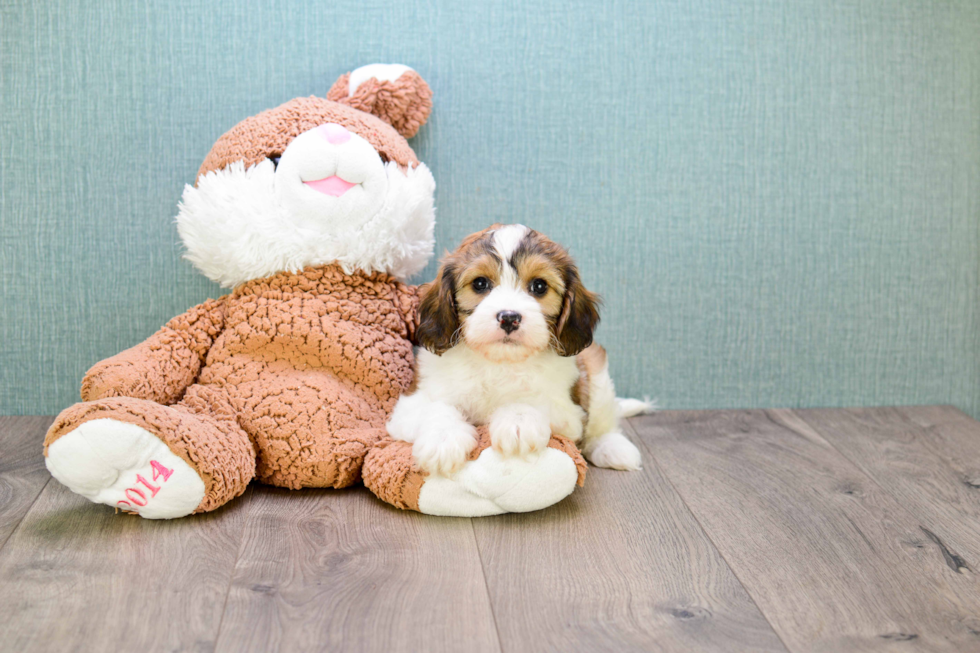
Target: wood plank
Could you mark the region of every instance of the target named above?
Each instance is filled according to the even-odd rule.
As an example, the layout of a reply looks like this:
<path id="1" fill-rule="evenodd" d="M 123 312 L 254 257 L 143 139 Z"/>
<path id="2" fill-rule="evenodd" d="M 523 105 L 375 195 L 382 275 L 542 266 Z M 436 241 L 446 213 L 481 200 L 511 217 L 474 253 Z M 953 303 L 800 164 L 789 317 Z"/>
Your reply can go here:
<path id="1" fill-rule="evenodd" d="M 944 558 L 954 571 L 980 570 L 980 483 L 973 485 L 980 477 L 970 471 L 980 469 L 980 424 L 951 407 L 900 408 L 817 409 L 773 412 L 789 425 L 796 415 L 827 440 L 840 452 L 900 502 L 921 524 L 924 543 L 931 541 L 951 553 Z M 908 416 L 915 415 L 932 426 L 924 427 Z"/>
<path id="2" fill-rule="evenodd" d="M 46 486 L 0 554 L 0 646 L 10 651 L 101 651 L 210 650 L 214 643 L 241 538 L 246 495 L 216 512 L 169 521 L 151 521 L 119 513 L 106 506 L 93 504 L 53 480 Z"/>
<path id="3" fill-rule="evenodd" d="M 920 523 L 906 509 L 812 430 L 781 422 L 779 415 L 763 411 L 714 411 L 706 412 L 665 412 L 632 420 L 670 480 L 787 646 L 794 651 L 860 651 L 899 650 L 958 651 L 980 649 L 980 593 L 974 573 L 957 573 L 946 564 L 941 546 L 925 538 Z"/>
<path id="4" fill-rule="evenodd" d="M 0 416 L 0 550 L 2 548 L 50 478 L 43 461 L 43 437 L 54 418 L 43 416 Z"/>
<path id="5" fill-rule="evenodd" d="M 931 447 L 932 451 L 946 462 L 954 471 L 958 478 L 971 493 L 980 493 L 980 423 L 953 406 L 921 406 L 919 407 L 902 407 L 897 410 L 909 419 L 925 429 L 924 441 Z"/>
<path id="6" fill-rule="evenodd" d="M 647 450 L 642 471 L 629 473 L 590 467 L 585 486 L 564 501 L 544 511 L 473 520 L 504 651 L 785 651 L 784 646 L 666 479 Z"/>
<path id="7" fill-rule="evenodd" d="M 378 500 L 364 488 L 296 492 L 268 487 L 257 487 L 249 509 L 243 544 L 216 648 L 221 651 L 317 650 L 396 651 L 500 651 L 470 520 L 439 518 L 396 510 Z"/>

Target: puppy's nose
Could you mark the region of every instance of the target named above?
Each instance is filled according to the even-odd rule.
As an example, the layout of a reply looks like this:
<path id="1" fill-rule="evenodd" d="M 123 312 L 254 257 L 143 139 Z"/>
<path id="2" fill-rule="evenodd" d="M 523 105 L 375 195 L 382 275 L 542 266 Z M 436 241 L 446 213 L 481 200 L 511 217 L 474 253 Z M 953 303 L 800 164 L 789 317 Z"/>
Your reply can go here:
<path id="1" fill-rule="evenodd" d="M 522 317 L 520 313 L 513 311 L 501 311 L 496 315 L 500 326 L 507 334 L 510 334 L 519 328 Z"/>
<path id="2" fill-rule="evenodd" d="M 351 137 L 350 132 L 340 125 L 335 123 L 327 123 L 317 128 L 320 134 L 330 143 L 334 145 L 339 145 L 348 141 Z"/>

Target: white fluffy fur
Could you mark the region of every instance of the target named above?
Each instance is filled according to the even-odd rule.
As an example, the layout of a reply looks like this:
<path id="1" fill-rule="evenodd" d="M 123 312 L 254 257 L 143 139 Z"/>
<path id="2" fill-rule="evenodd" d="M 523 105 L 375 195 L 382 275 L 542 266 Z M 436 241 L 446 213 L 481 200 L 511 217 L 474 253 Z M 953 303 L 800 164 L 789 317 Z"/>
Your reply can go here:
<path id="1" fill-rule="evenodd" d="M 583 452 L 592 463 L 600 467 L 631 471 L 639 470 L 641 466 L 641 455 L 636 446 L 632 443 L 618 430 L 604 435 L 593 446 L 589 447 L 587 452 Z"/>
<path id="2" fill-rule="evenodd" d="M 620 417 L 632 417 L 638 415 L 652 413 L 656 408 L 656 402 L 651 400 L 648 397 L 643 400 L 628 398 L 617 398 L 617 402 L 619 407 Z"/>
<path id="3" fill-rule="evenodd" d="M 366 81 L 372 78 L 375 78 L 380 81 L 395 81 L 404 73 L 413 70 L 407 66 L 400 64 L 370 64 L 356 69 L 351 72 L 348 82 L 349 86 L 348 97 L 353 96 L 359 86 Z"/>
<path id="4" fill-rule="evenodd" d="M 387 272 L 403 280 L 419 272 L 432 256 L 434 219 L 433 197 L 435 182 L 427 167 L 422 164 L 404 171 L 392 162 L 384 165 L 388 186 L 381 208 L 352 229 L 326 215 L 322 229 L 314 230 L 299 227 L 285 215 L 276 193 L 276 171 L 271 161 L 266 160 L 246 170 L 241 162 L 199 178 L 198 187 L 186 186 L 176 219 L 179 233 L 187 249 L 186 258 L 210 279 L 228 288 L 283 271 L 299 271 L 305 267 L 338 262 L 346 271 Z"/>
<path id="5" fill-rule="evenodd" d="M 514 455 L 525 456 L 530 453 L 546 448 L 551 436 L 550 411 L 546 406 L 539 407 L 518 403 L 510 403 L 496 408 L 490 420 L 489 429 L 493 447 L 505 455 Z"/>
<path id="6" fill-rule="evenodd" d="M 476 444 L 476 430 L 464 417 L 457 408 L 447 403 L 431 403 L 422 394 L 404 396 L 395 406 L 387 429 L 394 438 L 413 443 L 413 454 L 416 460 L 426 460 L 426 469 L 448 476 L 456 473 Z M 422 436 L 429 431 L 441 433 L 441 439 L 437 442 Z"/>
<path id="7" fill-rule="evenodd" d="M 418 499 L 419 511 L 433 515 L 471 517 L 538 510 L 554 504 L 570 494 L 576 486 L 578 473 L 572 458 L 557 450 L 548 448 L 523 458 L 505 457 L 491 448 L 485 450 L 473 461 L 463 466 L 459 473 L 451 477 L 436 475 L 429 476 L 421 488 Z"/>
<path id="8" fill-rule="evenodd" d="M 546 447 L 551 430 L 577 441 L 581 440 L 584 411 L 572 401 L 570 391 L 579 374 L 574 358 L 560 356 L 551 349 L 546 349 L 518 362 L 493 362 L 463 343 L 438 356 L 425 350 L 419 351 L 416 393 L 400 398 L 387 425 L 392 438 L 413 442 L 413 453 L 420 467 L 432 473 L 450 475 L 460 468 L 475 445 L 475 434 L 471 425 L 489 424 L 494 448 L 507 455 L 523 455 Z M 443 419 L 451 413 L 454 419 Z"/>
<path id="9" fill-rule="evenodd" d="M 503 272 L 500 285 L 487 294 L 475 311 L 464 320 L 462 341 L 440 356 L 425 350 L 419 351 L 416 393 L 399 398 L 387 427 L 393 438 L 413 442 L 413 453 L 419 466 L 434 474 L 450 475 L 460 468 L 475 445 L 473 425 L 488 424 L 493 448 L 505 456 L 526 456 L 547 447 L 552 431 L 582 444 L 583 453 L 596 465 L 620 469 L 640 469 L 640 452 L 619 430 L 620 407 L 607 367 L 590 375 L 588 419 L 583 409 L 572 401 L 571 392 L 580 374 L 574 357 L 559 356 L 550 345 L 550 331 L 537 301 L 518 285 L 517 275 Z M 518 225 L 500 229 L 494 244 L 505 262 L 528 230 Z M 506 337 L 495 317 L 500 310 L 516 310 L 522 314 L 520 329 Z"/>
<path id="10" fill-rule="evenodd" d="M 494 246 L 497 252 L 504 260 L 508 260 L 512 256 L 528 233 L 529 229 L 525 226 L 520 224 L 513 224 L 504 226 L 496 230 L 493 235 L 493 240 Z M 506 273 L 513 272 L 513 268 L 508 266 L 504 271 Z"/>

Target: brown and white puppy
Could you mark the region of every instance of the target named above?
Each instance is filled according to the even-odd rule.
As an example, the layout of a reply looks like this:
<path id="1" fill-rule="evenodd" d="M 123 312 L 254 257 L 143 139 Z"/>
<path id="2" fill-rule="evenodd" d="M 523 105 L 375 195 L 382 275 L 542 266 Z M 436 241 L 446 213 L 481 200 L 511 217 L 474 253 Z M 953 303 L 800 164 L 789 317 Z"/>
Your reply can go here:
<path id="1" fill-rule="evenodd" d="M 445 258 L 436 279 L 422 290 L 417 337 L 424 350 L 419 352 L 415 390 L 400 398 L 387 425 L 391 437 L 413 443 L 413 455 L 421 468 L 433 474 L 451 475 L 461 467 L 476 444 L 476 425 L 488 424 L 493 447 L 502 454 L 525 456 L 545 448 L 553 431 L 578 443 L 593 465 L 628 470 L 640 469 L 640 451 L 618 430 L 621 411 L 607 367 L 605 350 L 591 342 L 599 319 L 599 298 L 583 286 L 574 262 L 561 246 L 523 225 L 496 225 L 466 238 L 457 250 Z M 622 409 L 636 415 L 649 407 L 644 403 L 626 399 Z"/>

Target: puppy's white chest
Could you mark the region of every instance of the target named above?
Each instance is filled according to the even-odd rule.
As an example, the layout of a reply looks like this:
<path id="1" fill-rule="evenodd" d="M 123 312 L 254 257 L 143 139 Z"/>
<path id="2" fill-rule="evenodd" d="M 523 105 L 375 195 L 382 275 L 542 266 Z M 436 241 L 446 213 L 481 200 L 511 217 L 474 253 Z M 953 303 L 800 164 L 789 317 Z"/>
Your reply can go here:
<path id="1" fill-rule="evenodd" d="M 457 350 L 452 350 L 440 357 L 422 354 L 419 360 L 424 385 L 454 404 L 476 424 L 486 423 L 495 410 L 505 405 L 518 403 L 550 407 L 570 402 L 571 389 L 579 374 L 573 357 L 563 358 L 552 352 L 545 352 L 520 363 L 492 363 L 462 347 Z"/>
<path id="2" fill-rule="evenodd" d="M 517 369 L 486 369 L 480 392 L 485 398 L 485 403 L 492 404 L 494 408 L 509 403 L 533 403 L 529 400 L 541 396 L 544 385 L 548 383 L 547 376 L 538 370 L 532 371 Z M 518 366 L 506 366 L 512 368 Z M 492 366 L 498 368 L 501 366 Z"/>

